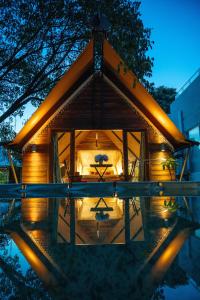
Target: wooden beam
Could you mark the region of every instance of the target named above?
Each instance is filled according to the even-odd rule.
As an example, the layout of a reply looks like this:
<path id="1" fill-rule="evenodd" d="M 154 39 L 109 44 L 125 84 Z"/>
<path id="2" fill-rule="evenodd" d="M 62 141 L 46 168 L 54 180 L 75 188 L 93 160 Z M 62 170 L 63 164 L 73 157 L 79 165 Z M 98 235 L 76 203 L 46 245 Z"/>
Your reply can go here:
<path id="1" fill-rule="evenodd" d="M 11 154 L 10 153 L 10 152 L 7 148 L 7 152 L 8 156 L 12 171 L 14 178 L 16 184 L 18 184 L 18 180 L 15 169 Z"/>
<path id="2" fill-rule="evenodd" d="M 141 132 L 141 136 L 140 149 L 140 156 L 139 173 L 139 181 L 144 181 L 145 179 L 145 156 L 146 158 L 145 153 L 145 133 L 143 132 Z"/>
<path id="3" fill-rule="evenodd" d="M 138 139 L 138 138 L 135 134 L 135 133 L 130 131 L 129 134 L 130 132 L 130 134 L 136 142 L 140 144 L 140 139 Z"/>
<path id="4" fill-rule="evenodd" d="M 144 180 L 147 181 L 149 180 L 149 172 L 150 174 L 149 169 L 149 150 L 148 135 L 146 130 L 143 132 L 141 132 L 141 139 L 143 134 L 144 134 L 144 146 L 143 144 L 144 150 L 144 154 L 145 160 L 144 169 L 145 175 L 144 173 L 145 177 Z"/>
<path id="5" fill-rule="evenodd" d="M 61 181 L 60 167 L 59 163 L 58 150 L 58 133 L 54 132 L 53 133 L 53 138 L 52 136 L 53 140 L 53 182 L 56 183 L 60 183 Z"/>
<path id="6" fill-rule="evenodd" d="M 116 137 L 117 140 L 122 144 L 121 148 L 123 148 L 123 136 L 121 140 L 120 136 L 113 130 L 111 130 L 112 135 L 115 137 Z M 135 158 L 136 160 L 138 157 L 133 150 L 129 147 L 128 142 L 128 137 L 127 140 L 127 144 L 128 150 Z M 115 143 L 117 144 L 116 141 Z"/>
<path id="7" fill-rule="evenodd" d="M 75 130 L 71 130 L 70 135 L 70 176 L 73 177 L 75 172 Z"/>
<path id="8" fill-rule="evenodd" d="M 75 222 L 76 224 L 75 217 L 76 217 L 75 214 L 75 201 L 77 200 L 73 199 L 70 199 L 70 243 L 73 245 L 75 245 Z"/>
<path id="9" fill-rule="evenodd" d="M 186 165 L 189 157 L 190 149 L 191 148 L 187 148 L 187 150 L 185 151 L 187 151 L 185 156 L 182 168 L 179 181 L 181 182 L 182 180 Z"/>
<path id="10" fill-rule="evenodd" d="M 124 203 L 125 213 L 125 242 L 126 244 L 130 242 L 130 223 L 129 208 L 129 199 L 127 199 L 129 198 L 125 199 Z"/>
<path id="11" fill-rule="evenodd" d="M 70 175 L 72 179 L 75 173 L 75 130 L 72 130 L 70 133 Z M 73 246 L 75 243 L 75 200 L 70 199 L 70 242 Z"/>
<path id="12" fill-rule="evenodd" d="M 123 165 L 125 180 L 128 180 L 128 174 L 129 176 L 128 171 L 128 146 L 127 135 L 127 131 L 125 130 L 123 130 Z"/>

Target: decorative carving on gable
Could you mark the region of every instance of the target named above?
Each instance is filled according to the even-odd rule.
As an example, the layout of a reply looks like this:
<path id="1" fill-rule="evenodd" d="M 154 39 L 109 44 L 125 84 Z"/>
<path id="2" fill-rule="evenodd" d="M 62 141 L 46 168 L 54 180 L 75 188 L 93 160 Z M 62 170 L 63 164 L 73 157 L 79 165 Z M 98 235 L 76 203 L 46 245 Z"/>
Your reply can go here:
<path id="1" fill-rule="evenodd" d="M 98 84 L 98 80 L 102 80 L 101 79 L 96 78 L 86 86 L 71 102 L 66 104 L 62 109 L 60 109 L 54 118 L 50 120 L 46 127 L 40 132 L 34 136 L 34 138 L 29 142 L 32 144 L 36 143 L 37 144 L 43 141 L 42 143 L 50 143 L 50 136 L 49 132 L 53 129 L 62 131 L 73 128 L 74 129 L 129 129 L 136 130 L 147 130 L 148 134 L 148 139 L 150 143 L 169 143 L 163 135 L 136 109 L 125 100 L 106 82 L 102 81 Z M 94 88 L 94 80 L 95 82 L 95 91 Z M 96 124 L 93 123 L 95 119 Z"/>

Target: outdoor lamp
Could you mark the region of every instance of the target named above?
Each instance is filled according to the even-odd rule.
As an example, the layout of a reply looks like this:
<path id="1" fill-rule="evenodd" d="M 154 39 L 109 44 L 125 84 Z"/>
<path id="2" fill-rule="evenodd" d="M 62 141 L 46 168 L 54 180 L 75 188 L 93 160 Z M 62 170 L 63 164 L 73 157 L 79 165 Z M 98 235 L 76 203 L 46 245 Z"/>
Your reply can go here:
<path id="1" fill-rule="evenodd" d="M 160 143 L 160 149 L 163 153 L 164 152 L 168 149 L 167 148 L 166 144 L 162 143 L 161 145 Z"/>
<path id="2" fill-rule="evenodd" d="M 31 152 L 33 153 L 37 152 L 37 145 L 35 144 L 34 143 L 31 147 Z"/>

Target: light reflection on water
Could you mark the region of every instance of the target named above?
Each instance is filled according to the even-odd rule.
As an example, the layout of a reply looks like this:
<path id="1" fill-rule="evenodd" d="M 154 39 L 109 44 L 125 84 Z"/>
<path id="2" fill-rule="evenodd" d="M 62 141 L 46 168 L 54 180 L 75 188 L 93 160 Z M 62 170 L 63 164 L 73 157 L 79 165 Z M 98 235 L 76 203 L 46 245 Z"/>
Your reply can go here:
<path id="1" fill-rule="evenodd" d="M 188 198 L 178 197 L 171 202 L 176 202 L 178 206 L 167 206 L 170 200 L 166 204 L 163 198 L 154 198 L 150 200 L 146 198 L 135 198 L 133 203 L 129 201 L 130 236 L 130 242 L 126 245 L 126 213 L 124 202 L 117 199 L 107 199 L 106 205 L 114 210 L 104 212 L 109 214 L 109 219 L 98 227 L 95 217 L 96 211 L 92 212 L 91 207 L 95 207 L 98 199 L 78 200 L 75 209 L 75 223 L 76 237 L 75 242 L 80 245 L 72 246 L 68 243 L 70 239 L 70 232 L 68 224 L 70 220 L 70 210 L 66 206 L 66 201 L 60 201 L 59 213 L 62 217 L 58 224 L 55 237 L 55 229 L 50 221 L 34 223 L 25 222 L 21 228 L 20 223 L 23 219 L 23 215 L 14 219 L 14 223 L 5 234 L 0 235 L 1 258 L 11 265 L 23 276 L 17 281 L 10 276 L 11 269 L 7 269 L 0 263 L 0 283 L 7 281 L 10 291 L 17 295 L 22 294 L 21 283 L 26 285 L 24 292 L 27 299 L 68 299 L 99 299 L 123 299 L 129 297 L 140 299 L 179 299 L 183 289 L 200 298 L 200 293 L 198 289 L 200 285 L 200 238 L 199 229 L 195 227 L 200 223 L 200 199 L 196 197 Z M 1 202 L 0 207 L 1 217 L 9 211 L 9 204 Z M 0 299 L 9 299 L 8 289 L 1 291 Z M 79 246 L 85 244 L 92 244 L 89 246 Z M 33 286 L 32 296 L 29 295 Z M 99 207 L 105 207 L 102 202 Z M 97 230 L 101 231 L 98 237 Z M 46 287 L 44 292 L 43 282 Z"/>

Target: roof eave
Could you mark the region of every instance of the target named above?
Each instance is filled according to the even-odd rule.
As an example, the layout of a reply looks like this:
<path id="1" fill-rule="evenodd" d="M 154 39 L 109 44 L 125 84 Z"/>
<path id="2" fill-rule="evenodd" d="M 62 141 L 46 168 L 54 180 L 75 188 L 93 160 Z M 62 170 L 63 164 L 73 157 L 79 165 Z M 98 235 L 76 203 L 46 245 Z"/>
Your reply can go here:
<path id="1" fill-rule="evenodd" d="M 91 40 L 85 49 L 78 58 L 69 69 L 58 82 L 48 95 L 44 101 L 34 113 L 21 130 L 16 136 L 10 145 L 18 145 L 22 148 L 26 141 L 26 139 L 31 137 L 31 132 L 35 132 L 35 128 L 38 128 L 38 124 L 42 123 L 46 115 L 53 111 L 64 97 L 66 96 L 66 93 L 73 89 L 73 87 L 78 81 L 84 73 L 88 71 L 93 62 L 93 40 Z"/>
<path id="2" fill-rule="evenodd" d="M 123 65 L 123 61 L 112 47 L 106 39 L 104 42 L 104 63 L 107 68 L 111 70 L 115 78 L 117 78 L 129 93 L 129 97 L 131 94 L 134 97 L 136 106 L 140 108 L 147 117 L 149 119 L 155 124 L 157 124 L 159 130 L 170 142 L 175 149 L 181 145 L 187 145 L 188 143 L 183 135 L 163 110 L 157 102 L 153 98 L 144 87 L 138 80 L 136 76 L 130 70 L 126 72 L 122 70 L 118 73 L 119 66 Z"/>

